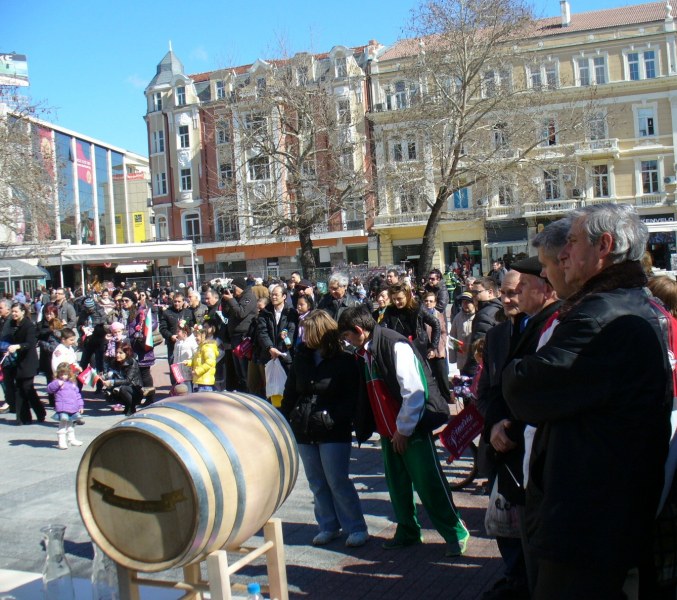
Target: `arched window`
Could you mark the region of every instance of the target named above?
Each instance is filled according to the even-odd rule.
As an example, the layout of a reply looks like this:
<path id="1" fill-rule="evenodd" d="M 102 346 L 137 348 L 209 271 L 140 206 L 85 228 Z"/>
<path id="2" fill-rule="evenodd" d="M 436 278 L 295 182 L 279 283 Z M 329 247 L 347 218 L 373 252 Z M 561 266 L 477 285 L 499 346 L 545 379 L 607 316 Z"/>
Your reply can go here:
<path id="1" fill-rule="evenodd" d="M 168 228 L 168 224 L 167 217 L 163 215 L 156 215 L 156 239 L 159 241 L 164 241 L 169 239 Z"/>
<path id="2" fill-rule="evenodd" d="M 216 238 L 217 241 L 231 241 L 239 239 L 239 234 L 238 217 L 236 211 L 222 211 L 215 214 L 214 226 Z"/>

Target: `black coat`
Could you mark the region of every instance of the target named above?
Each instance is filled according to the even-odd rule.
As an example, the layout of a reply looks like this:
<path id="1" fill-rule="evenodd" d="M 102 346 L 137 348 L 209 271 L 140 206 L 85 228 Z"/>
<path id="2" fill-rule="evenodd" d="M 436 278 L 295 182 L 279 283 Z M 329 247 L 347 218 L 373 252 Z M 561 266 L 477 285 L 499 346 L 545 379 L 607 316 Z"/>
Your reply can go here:
<path id="1" fill-rule="evenodd" d="M 390 304 L 386 308 L 380 326 L 393 330 L 407 338 L 413 343 L 424 358 L 427 356 L 427 351 L 431 349 L 437 350 L 441 333 L 440 324 L 436 316 L 420 309 L 399 309 Z M 428 335 L 425 325 L 431 326 L 431 336 Z"/>
<path id="2" fill-rule="evenodd" d="M 114 389 L 122 386 L 128 386 L 139 389 L 143 386 L 140 369 L 137 361 L 135 358 L 131 358 L 120 364 L 116 362 L 112 364 L 113 374 L 112 380 Z"/>
<path id="3" fill-rule="evenodd" d="M 295 434 L 298 443 L 350 442 L 352 438 L 352 422 L 355 412 L 359 383 L 358 363 L 353 355 L 342 352 L 333 357 L 322 359 L 316 366 L 314 352 L 302 344 L 294 357 L 285 388 L 281 411 L 288 419 L 295 406 L 305 397 L 316 395 L 316 410 L 327 410 L 335 425 L 330 431 L 316 432 L 307 436 Z"/>
<path id="4" fill-rule="evenodd" d="M 338 322 L 339 318 L 346 308 L 352 307 L 360 305 L 360 301 L 346 291 L 344 295 L 341 299 L 337 300 L 329 293 L 325 294 L 321 299 L 317 305 L 317 308 L 327 311 L 331 317 Z"/>
<path id="5" fill-rule="evenodd" d="M 11 345 L 19 343 L 20 347 L 16 353 L 14 362 L 11 368 L 14 377 L 18 379 L 34 377 L 37 373 L 38 368 L 37 339 L 37 335 L 36 328 L 30 318 L 25 316 L 17 326 L 15 321 L 10 319 L 8 340 Z"/>
<path id="6" fill-rule="evenodd" d="M 534 354 L 512 361 L 503 372 L 503 393 L 511 411 L 518 419 L 537 426 L 530 462 L 530 477 L 526 492 L 525 522 L 530 546 L 542 559 L 585 564 L 595 564 L 596 568 L 633 566 L 650 551 L 652 529 L 661 488 L 670 430 L 669 416 L 672 403 L 670 368 L 659 325 L 642 288 L 627 288 L 588 294 L 564 316 L 547 344 Z"/>
<path id="7" fill-rule="evenodd" d="M 256 336 L 257 338 L 255 346 L 258 351 L 257 359 L 262 364 L 266 364 L 270 359 L 269 349 L 273 347 L 282 352 L 288 355 L 287 359 L 281 358 L 283 364 L 291 365 L 293 345 L 288 347 L 284 342 L 280 335 L 283 330 L 287 330 L 289 341 L 293 343 L 298 320 L 298 315 L 295 309 L 284 307 L 280 316 L 279 323 L 276 323 L 272 305 L 268 305 L 265 309 L 259 312 L 257 319 Z"/>
<path id="8" fill-rule="evenodd" d="M 172 305 L 163 310 L 159 323 L 159 329 L 160 333 L 167 343 L 168 349 L 172 350 L 176 342 L 171 341 L 172 336 L 176 335 L 180 321 L 185 320 L 187 325 L 191 327 L 195 324 L 193 318 L 193 314 L 190 308 L 184 308 L 177 311 Z"/>
<path id="9" fill-rule="evenodd" d="M 243 292 L 241 296 L 237 298 L 233 297 L 229 298 L 224 301 L 224 312 L 228 319 L 227 327 L 231 343 L 234 347 L 238 345 L 242 339 L 248 332 L 252 322 L 258 313 L 257 300 L 251 288 L 247 287 Z"/>

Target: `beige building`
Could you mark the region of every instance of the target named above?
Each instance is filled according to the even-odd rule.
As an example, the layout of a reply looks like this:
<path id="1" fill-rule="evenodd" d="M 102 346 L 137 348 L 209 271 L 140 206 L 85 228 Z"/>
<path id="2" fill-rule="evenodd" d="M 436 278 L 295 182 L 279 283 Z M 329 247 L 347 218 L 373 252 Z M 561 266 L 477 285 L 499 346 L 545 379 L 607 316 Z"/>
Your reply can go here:
<path id="1" fill-rule="evenodd" d="M 675 26 L 670 5 L 655 3 L 571 15 L 569 2 L 562 2 L 562 15 L 537 22 L 536 30 L 519 45 L 521 60 L 501 69 L 483 71 L 478 93 L 482 97 L 499 91 L 506 82 L 526 93 L 533 92 L 533 139 L 523 135 L 518 139 L 505 139 L 499 123 L 479 123 L 477 140 L 484 140 L 467 153 L 490 149 L 499 175 L 489 182 L 461 188 L 451 196 L 436 236 L 434 266 L 457 263 L 477 273 L 489 271 L 491 258 L 511 257 L 528 251 L 529 240 L 548 222 L 583 204 L 608 201 L 635 204 L 651 232 L 650 246 L 656 266 L 672 269 L 675 252 L 675 136 L 677 132 L 677 112 Z M 387 49 L 372 61 L 370 73 L 373 104 L 369 117 L 373 123 L 377 172 L 378 212 L 373 227 L 379 238 L 379 264 L 416 265 L 431 198 L 435 198 L 440 158 L 432 141 L 435 124 L 421 120 L 420 107 L 432 88 L 430 82 L 403 77 L 407 65 L 416 61 L 426 49 L 424 43 L 406 39 Z M 501 171 L 506 162 L 515 166 L 515 175 Z"/>

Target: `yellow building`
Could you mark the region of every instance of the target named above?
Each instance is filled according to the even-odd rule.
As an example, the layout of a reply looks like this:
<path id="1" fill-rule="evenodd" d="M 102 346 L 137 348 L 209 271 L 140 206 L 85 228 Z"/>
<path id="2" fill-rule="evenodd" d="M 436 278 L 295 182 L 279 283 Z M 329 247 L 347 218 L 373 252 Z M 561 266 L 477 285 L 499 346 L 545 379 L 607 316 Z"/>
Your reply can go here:
<path id="1" fill-rule="evenodd" d="M 547 223 L 582 205 L 597 202 L 621 202 L 635 205 L 651 231 L 650 247 L 657 267 L 671 268 L 675 252 L 675 137 L 677 130 L 675 26 L 670 6 L 660 2 L 571 15 L 569 3 L 563 0 L 561 16 L 539 20 L 532 34 L 522 41 L 517 54 L 528 58 L 512 64 L 510 71 L 485 71 L 482 76 L 481 96 L 510 77 L 511 84 L 533 94 L 537 143 L 528 153 L 532 159 L 521 179 L 501 176 L 490 185 L 469 185 L 452 194 L 436 235 L 433 267 L 458 263 L 478 274 L 488 272 L 491 260 L 529 252 L 529 240 Z M 415 110 L 427 93 L 428 82 L 403 77 L 407 64 L 413 64 L 425 49 L 423 41 L 404 40 L 387 49 L 371 63 L 371 95 L 374 101 L 369 117 L 374 124 L 379 208 L 373 227 L 379 238 L 379 263 L 416 266 L 431 199 L 435 198 L 438 158 L 430 141 L 433 124 L 419 122 L 421 112 Z M 520 168 L 532 139 L 503 140 L 499 124 L 483 123 L 486 145 Z M 577 126 L 560 127 L 560 123 L 578 112 L 583 116 Z"/>

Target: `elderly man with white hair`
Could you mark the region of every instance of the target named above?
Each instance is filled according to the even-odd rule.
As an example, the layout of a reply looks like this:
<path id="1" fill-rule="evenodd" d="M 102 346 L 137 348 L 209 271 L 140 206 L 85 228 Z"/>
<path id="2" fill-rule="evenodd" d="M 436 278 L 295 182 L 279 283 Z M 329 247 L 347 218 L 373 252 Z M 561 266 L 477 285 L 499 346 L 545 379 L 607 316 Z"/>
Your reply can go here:
<path id="1" fill-rule="evenodd" d="M 573 211 L 566 244 L 559 254 L 566 283 L 572 290 L 558 316 L 559 322 L 549 341 L 534 354 L 512 361 L 503 372 L 503 394 L 515 418 L 537 426 L 530 462 L 525 511 L 527 550 L 536 561 L 533 600 L 624 598 L 622 587 L 629 571 L 639 567 L 642 587 L 653 581 L 653 527 L 663 482 L 663 470 L 668 447 L 673 390 L 668 356 L 660 326 L 644 289 L 647 280 L 640 263 L 648 238 L 647 228 L 632 206 L 606 203 Z M 652 592 L 643 597 L 654 599 L 659 596 Z"/>
<path id="2" fill-rule="evenodd" d="M 327 311 L 334 320 L 338 321 L 342 313 L 346 308 L 359 305 L 360 301 L 349 293 L 347 289 L 349 282 L 348 276 L 343 273 L 333 273 L 328 280 L 328 292 L 319 302 L 317 308 Z"/>

